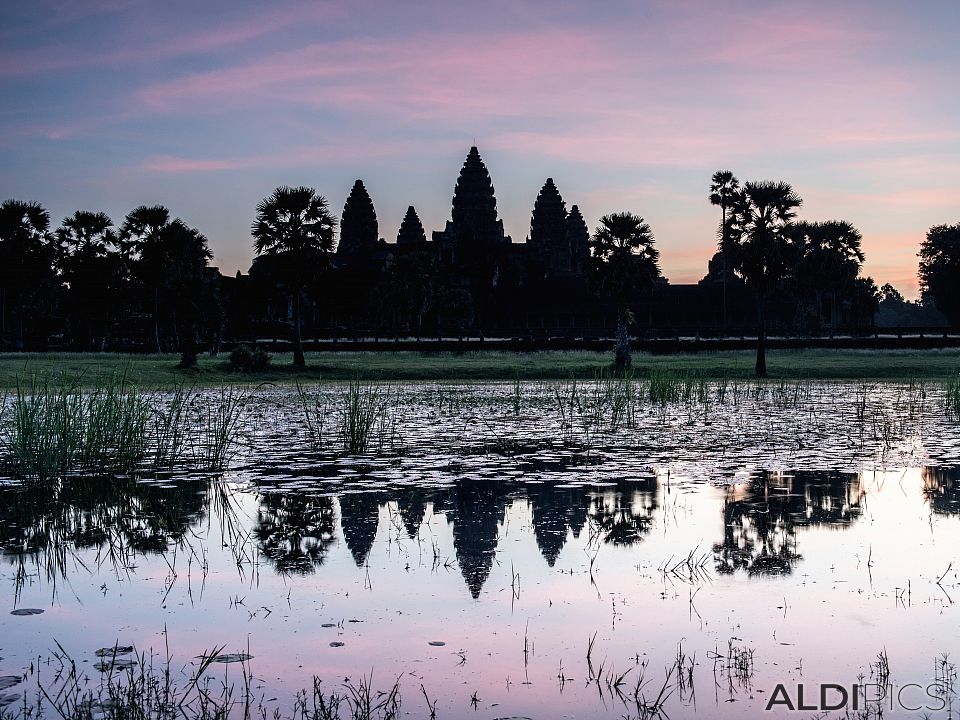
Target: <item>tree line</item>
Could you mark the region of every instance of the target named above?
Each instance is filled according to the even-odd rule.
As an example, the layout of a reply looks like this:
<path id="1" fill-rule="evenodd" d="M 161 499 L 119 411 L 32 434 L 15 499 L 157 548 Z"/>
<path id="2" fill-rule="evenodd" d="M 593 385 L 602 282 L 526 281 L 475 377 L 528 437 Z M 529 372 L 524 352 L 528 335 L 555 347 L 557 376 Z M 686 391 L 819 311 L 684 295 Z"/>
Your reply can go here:
<path id="1" fill-rule="evenodd" d="M 25 348 L 25 339 L 62 331 L 64 343 L 77 350 L 105 350 L 136 321 L 142 342 L 155 352 L 177 351 L 184 366 L 193 366 L 200 346 L 216 348 L 222 339 L 224 319 L 219 273 L 209 265 L 212 256 L 206 236 L 160 206 L 140 206 L 128 213 L 118 227 L 104 212 L 77 211 L 52 228 L 50 215 L 40 204 L 10 199 L 0 204 L 0 332 L 17 351 Z M 877 288 L 873 280 L 860 274 L 864 258 L 861 234 L 849 221 L 808 222 L 797 218 L 803 201 L 788 182 L 741 182 L 729 171 L 719 171 L 713 175 L 708 200 L 720 209 L 717 240 L 726 303 L 726 283 L 744 283 L 756 297 L 757 347 L 756 374 L 765 376 L 766 307 L 771 296 L 789 293 L 801 311 L 827 323 L 842 302 L 858 304 L 872 314 L 881 300 L 900 296 L 892 287 Z M 305 364 L 301 334 L 304 298 L 324 283 L 334 265 L 338 222 L 325 199 L 310 187 L 280 187 L 258 204 L 251 230 L 257 265 L 268 268 L 272 285 L 291 299 L 294 365 Z M 629 211 L 604 215 L 589 240 L 587 275 L 590 291 L 617 311 L 615 366 L 622 370 L 630 365 L 630 327 L 634 320 L 631 303 L 638 293 L 651 293 L 662 276 L 654 234 L 645 219 Z M 919 278 L 923 300 L 936 306 L 954 327 L 960 324 L 960 223 L 932 227 L 920 247 Z M 429 292 L 426 265 L 415 255 L 397 258 L 390 278 L 409 302 Z M 422 226 L 405 217 L 408 235 L 412 225 L 422 239 Z M 56 328 L 50 319 L 62 316 L 62 327 Z M 385 302 L 380 312 L 392 312 Z"/>

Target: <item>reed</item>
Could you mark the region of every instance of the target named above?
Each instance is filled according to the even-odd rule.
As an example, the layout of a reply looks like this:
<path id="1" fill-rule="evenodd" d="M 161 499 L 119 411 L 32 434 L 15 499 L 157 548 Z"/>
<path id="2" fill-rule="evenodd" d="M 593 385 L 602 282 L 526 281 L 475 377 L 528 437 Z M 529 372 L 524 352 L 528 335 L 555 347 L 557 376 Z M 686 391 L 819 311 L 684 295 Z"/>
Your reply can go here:
<path id="1" fill-rule="evenodd" d="M 193 404 L 194 408 L 196 428 L 194 440 L 194 462 L 198 464 L 199 469 L 217 472 L 226 469 L 234 450 L 243 412 L 247 399 L 247 393 L 236 387 L 229 384 L 210 396 L 195 396 Z"/>
<path id="2" fill-rule="evenodd" d="M 130 383 L 124 374 L 103 377 L 90 391 L 82 390 L 80 379 L 34 375 L 18 382 L 9 412 L 4 414 L 0 432 L 3 460 L 8 472 L 17 477 L 44 480 L 74 471 L 127 472 L 142 463 L 145 455 L 151 407 L 150 399 Z"/>
<path id="3" fill-rule="evenodd" d="M 388 404 L 388 392 L 378 385 L 364 384 L 359 379 L 350 382 L 344 395 L 341 411 L 341 434 L 345 451 L 352 454 L 366 453 L 370 448 L 373 431 L 379 425 L 385 433 L 387 426 L 384 422 Z M 385 435 L 380 432 L 381 441 Z"/>
<path id="4" fill-rule="evenodd" d="M 945 397 L 945 409 L 948 416 L 955 420 L 960 420 L 960 373 L 954 377 L 947 380 L 944 385 Z"/>

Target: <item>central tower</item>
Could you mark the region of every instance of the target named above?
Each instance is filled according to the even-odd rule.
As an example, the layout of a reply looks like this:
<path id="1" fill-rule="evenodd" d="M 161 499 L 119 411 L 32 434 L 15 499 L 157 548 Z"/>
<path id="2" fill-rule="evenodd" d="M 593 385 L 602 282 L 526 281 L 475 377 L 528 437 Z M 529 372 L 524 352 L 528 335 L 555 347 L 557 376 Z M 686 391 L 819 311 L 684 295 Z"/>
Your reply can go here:
<path id="1" fill-rule="evenodd" d="M 452 201 L 452 214 L 439 238 L 451 247 L 454 255 L 461 258 L 481 256 L 492 252 L 496 246 L 512 242 L 504 232 L 502 221 L 498 219 L 494 188 L 488 171 L 476 147 L 472 145 L 457 180 Z"/>

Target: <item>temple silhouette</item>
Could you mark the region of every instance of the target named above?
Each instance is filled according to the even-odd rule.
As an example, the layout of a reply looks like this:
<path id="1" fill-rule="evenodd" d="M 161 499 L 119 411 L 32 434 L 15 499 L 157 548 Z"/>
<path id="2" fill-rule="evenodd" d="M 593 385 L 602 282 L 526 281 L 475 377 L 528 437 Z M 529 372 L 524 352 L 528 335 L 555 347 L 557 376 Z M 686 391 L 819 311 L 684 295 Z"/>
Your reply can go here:
<path id="1" fill-rule="evenodd" d="M 355 182 L 343 209 L 338 242 L 328 273 L 309 292 L 303 319 L 305 338 L 398 337 L 608 337 L 616 327 L 616 308 L 599 298 L 590 285 L 587 269 L 590 231 L 576 203 L 568 206 L 552 177 L 545 180 L 532 209 L 529 235 L 523 243 L 508 236 L 498 215 L 494 183 L 476 145 L 469 150 L 453 189 L 450 218 L 442 229 L 427 234 L 413 205 L 406 210 L 394 243 L 383 239 L 374 204 L 361 179 Z M 636 335 L 753 333 L 756 325 L 756 297 L 725 266 L 719 252 L 710 259 L 704 276 L 697 284 L 673 284 L 661 276 L 652 290 L 640 291 L 632 300 Z M 222 292 L 227 308 L 226 339 L 284 337 L 283 328 L 292 321 L 291 299 L 281 283 L 274 281 L 266 258 L 256 258 L 248 274 L 222 279 Z M 768 311 L 771 330 L 793 328 L 797 309 L 793 297 L 772 298 Z M 873 317 L 860 316 L 852 303 L 839 303 L 827 313 L 836 327 L 870 326 Z"/>

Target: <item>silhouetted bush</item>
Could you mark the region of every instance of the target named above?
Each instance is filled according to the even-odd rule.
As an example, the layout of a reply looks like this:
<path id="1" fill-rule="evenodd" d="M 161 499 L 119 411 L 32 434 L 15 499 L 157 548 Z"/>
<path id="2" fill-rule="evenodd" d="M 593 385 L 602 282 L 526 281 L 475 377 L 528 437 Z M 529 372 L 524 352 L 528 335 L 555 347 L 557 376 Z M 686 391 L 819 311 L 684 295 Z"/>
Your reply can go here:
<path id="1" fill-rule="evenodd" d="M 236 371 L 246 373 L 261 371 L 267 368 L 271 364 L 272 356 L 263 350 L 246 344 L 241 344 L 232 351 L 230 355 L 230 368 Z"/>

